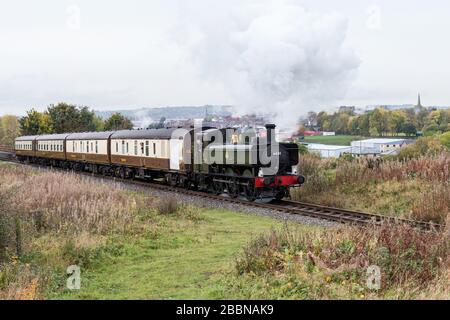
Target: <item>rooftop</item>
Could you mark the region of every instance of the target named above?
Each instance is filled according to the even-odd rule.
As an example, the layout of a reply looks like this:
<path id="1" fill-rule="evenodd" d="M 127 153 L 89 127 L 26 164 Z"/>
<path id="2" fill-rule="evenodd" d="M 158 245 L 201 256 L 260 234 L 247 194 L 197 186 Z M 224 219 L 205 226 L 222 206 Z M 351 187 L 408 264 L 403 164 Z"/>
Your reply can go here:
<path id="1" fill-rule="evenodd" d="M 348 146 L 336 145 L 332 145 L 318 144 L 311 143 L 306 146 L 310 149 L 319 150 L 334 150 L 349 149 L 352 147 Z"/>
<path id="2" fill-rule="evenodd" d="M 370 139 L 354 141 L 353 140 L 352 144 L 363 143 L 385 144 L 399 143 L 407 141 L 407 139 L 401 138 L 373 138 L 375 139 Z"/>

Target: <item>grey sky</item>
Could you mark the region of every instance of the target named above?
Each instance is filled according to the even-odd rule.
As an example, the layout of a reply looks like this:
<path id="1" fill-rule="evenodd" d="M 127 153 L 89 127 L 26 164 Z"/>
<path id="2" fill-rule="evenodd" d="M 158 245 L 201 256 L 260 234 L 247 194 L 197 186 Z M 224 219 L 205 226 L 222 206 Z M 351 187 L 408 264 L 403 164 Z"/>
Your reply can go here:
<path id="1" fill-rule="evenodd" d="M 92 107 L 99 110 L 106 109 L 175 105 L 236 104 L 236 98 L 219 79 L 206 77 L 190 46 L 186 46 L 186 27 L 200 19 L 217 9 L 218 1 L 196 0 L 183 1 L 169 0 L 138 1 L 76 0 L 0 1 L 0 113 L 22 114 L 32 106 L 42 111 L 48 104 L 63 101 Z M 380 103 L 414 103 L 418 90 L 422 93 L 424 105 L 450 105 L 450 65 L 447 61 L 450 54 L 450 42 L 446 40 L 450 27 L 450 2 L 435 0 L 425 1 L 417 0 L 377 1 L 355 0 L 301 0 L 297 2 L 308 10 L 322 14 L 337 13 L 347 20 L 348 26 L 345 44 L 354 50 L 361 63 L 345 95 L 326 104 L 366 105 Z M 77 26 L 77 7 L 80 11 L 80 24 Z M 193 4 L 191 8 L 186 11 L 187 3 Z M 213 53 L 215 48 L 206 48 Z"/>

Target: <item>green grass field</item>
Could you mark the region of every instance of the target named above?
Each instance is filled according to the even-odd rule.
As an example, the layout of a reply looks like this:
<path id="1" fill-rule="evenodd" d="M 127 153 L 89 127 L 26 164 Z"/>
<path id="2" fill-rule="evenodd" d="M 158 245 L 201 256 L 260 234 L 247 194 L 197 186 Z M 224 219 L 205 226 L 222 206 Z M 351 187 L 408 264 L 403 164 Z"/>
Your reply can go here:
<path id="1" fill-rule="evenodd" d="M 234 259 L 241 251 L 243 246 L 254 237 L 265 232 L 269 232 L 273 228 L 281 228 L 283 223 L 274 219 L 221 210 L 203 210 L 205 220 L 194 223 L 190 221 L 168 216 L 164 218 L 163 228 L 153 234 L 124 243 L 122 253 L 116 257 L 100 258 L 92 263 L 93 267 L 82 273 L 82 287 L 80 291 L 74 292 L 65 291 L 49 296 L 53 299 L 217 299 L 226 298 L 233 299 L 222 294 L 220 288 L 220 278 L 233 268 Z M 308 230 L 312 228 L 302 227 L 296 224 L 292 227 Z"/>
<path id="2" fill-rule="evenodd" d="M 305 137 L 304 142 L 309 143 L 316 143 L 334 145 L 350 145 L 351 142 L 357 140 L 365 139 L 365 137 L 358 136 L 344 135 L 339 135 L 335 136 L 317 136 Z"/>

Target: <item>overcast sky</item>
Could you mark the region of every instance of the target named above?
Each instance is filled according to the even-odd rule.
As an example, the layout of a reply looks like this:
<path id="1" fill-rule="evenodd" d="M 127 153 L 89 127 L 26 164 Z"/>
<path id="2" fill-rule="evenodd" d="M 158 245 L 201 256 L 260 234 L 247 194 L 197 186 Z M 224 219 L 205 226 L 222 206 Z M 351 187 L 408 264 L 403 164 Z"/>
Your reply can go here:
<path id="1" fill-rule="evenodd" d="M 402 0 L 390 1 L 342 0 L 254 1 L 172 0 L 132 0 L 124 1 L 102 0 L 66 0 L 14 1 L 0 0 L 0 114 L 22 114 L 32 106 L 43 111 L 47 105 L 61 101 L 89 106 L 98 110 L 175 105 L 232 104 L 253 106 L 262 103 L 256 96 L 279 109 L 286 104 L 303 104 L 304 108 L 325 106 L 415 103 L 419 90 L 425 105 L 450 105 L 450 42 L 447 37 L 450 27 L 450 2 L 443 0 Z M 247 5 L 267 7 L 254 10 Z M 286 3 L 297 10 L 284 9 Z M 314 39 L 305 40 L 309 32 Z M 277 74 L 277 68 L 284 69 L 283 73 Z M 259 76 L 268 78 L 259 82 Z M 275 61 L 285 61 L 280 66 Z"/>

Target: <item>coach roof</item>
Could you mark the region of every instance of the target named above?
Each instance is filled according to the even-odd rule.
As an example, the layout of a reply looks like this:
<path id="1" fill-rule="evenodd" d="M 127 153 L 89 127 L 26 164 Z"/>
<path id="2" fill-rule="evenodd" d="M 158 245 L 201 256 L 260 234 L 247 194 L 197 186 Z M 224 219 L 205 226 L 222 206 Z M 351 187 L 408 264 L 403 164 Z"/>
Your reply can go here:
<path id="1" fill-rule="evenodd" d="M 42 141 L 59 140 L 65 140 L 66 138 L 69 134 L 67 133 L 63 134 L 59 134 L 43 135 L 38 136 L 36 140 L 38 141 Z"/>
<path id="2" fill-rule="evenodd" d="M 67 140 L 106 140 L 115 132 L 109 131 L 105 132 L 90 132 L 76 133 L 70 134 L 67 138 Z"/>
<path id="3" fill-rule="evenodd" d="M 17 141 L 32 141 L 36 140 L 39 136 L 35 135 L 37 136 L 24 136 L 18 137 L 14 140 Z"/>
<path id="4" fill-rule="evenodd" d="M 187 134 L 188 130 L 187 129 L 167 128 L 161 129 L 153 129 L 131 130 L 123 130 L 115 132 L 111 137 L 111 139 L 171 139 L 173 134 L 176 130 L 180 130 L 181 133 L 183 129 Z M 177 133 L 178 138 L 181 136 Z"/>

